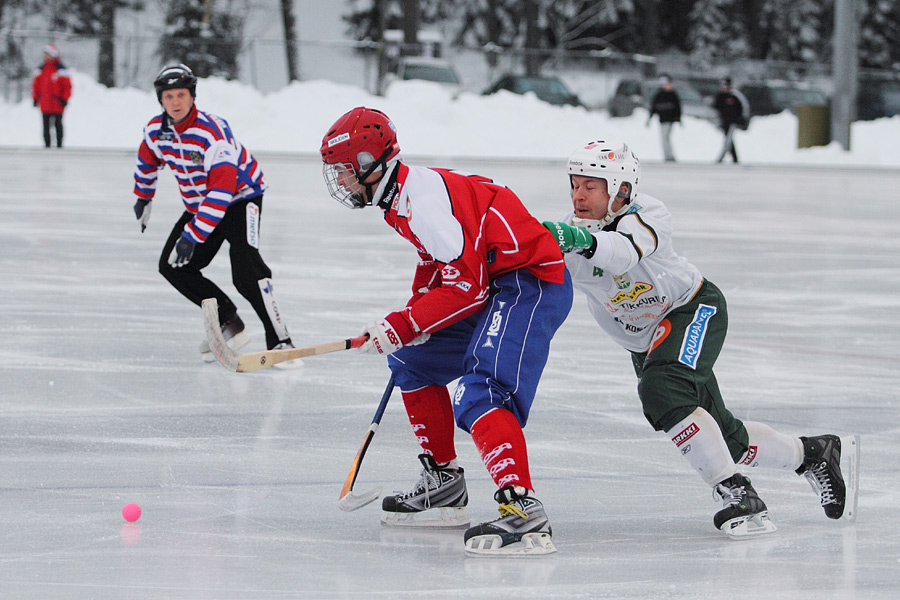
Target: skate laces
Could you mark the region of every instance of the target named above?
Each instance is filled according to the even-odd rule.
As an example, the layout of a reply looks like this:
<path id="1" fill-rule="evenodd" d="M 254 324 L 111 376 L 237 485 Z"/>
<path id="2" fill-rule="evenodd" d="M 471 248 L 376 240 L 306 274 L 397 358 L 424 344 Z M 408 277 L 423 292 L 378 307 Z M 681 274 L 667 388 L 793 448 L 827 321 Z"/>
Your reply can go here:
<path id="1" fill-rule="evenodd" d="M 718 484 L 713 490 L 713 496 L 714 500 L 719 500 L 723 502 L 723 506 L 726 507 L 733 506 L 739 504 L 745 494 L 745 489 L 743 485 L 730 488 L 722 484 Z"/>
<path id="2" fill-rule="evenodd" d="M 416 496 L 421 492 L 424 494 L 424 504 L 426 508 L 430 508 L 430 493 L 433 484 L 433 489 L 439 488 L 439 482 L 435 472 L 428 469 L 423 469 L 420 475 L 420 479 L 411 491 L 399 495 L 401 500 L 407 500 Z"/>
<path id="3" fill-rule="evenodd" d="M 814 492 L 820 494 L 820 504 L 824 505 L 836 503 L 836 499 L 833 493 L 831 479 L 828 472 L 828 463 L 823 461 L 816 466 L 808 469 L 804 474 L 809 482 Z"/>
<path id="4" fill-rule="evenodd" d="M 528 514 L 514 504 L 508 503 L 500 503 L 498 508 L 501 516 L 500 517 L 501 519 L 509 515 L 515 515 L 527 520 L 529 518 Z"/>

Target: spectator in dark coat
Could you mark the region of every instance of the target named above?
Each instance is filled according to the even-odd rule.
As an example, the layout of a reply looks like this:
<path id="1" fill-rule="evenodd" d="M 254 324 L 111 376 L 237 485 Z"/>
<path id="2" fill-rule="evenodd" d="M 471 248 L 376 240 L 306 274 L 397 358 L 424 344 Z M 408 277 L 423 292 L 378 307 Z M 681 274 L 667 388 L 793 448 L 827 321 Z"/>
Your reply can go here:
<path id="1" fill-rule="evenodd" d="M 648 126 L 654 114 L 658 116 L 660 124 L 661 139 L 666 162 L 675 162 L 671 141 L 671 133 L 673 125 L 681 122 L 681 102 L 678 94 L 674 89 L 671 78 L 663 74 L 660 79 L 661 87 L 655 94 L 651 102 Z"/>
<path id="2" fill-rule="evenodd" d="M 36 69 L 32 84 L 32 91 L 34 106 L 39 108 L 42 114 L 44 145 L 49 148 L 51 144 L 51 126 L 55 129 L 56 145 L 62 148 L 63 140 L 63 131 L 62 116 L 71 95 L 72 85 L 66 68 L 61 61 L 60 52 L 57 46 L 53 44 L 47 44 L 44 50 L 42 66 Z"/>
<path id="3" fill-rule="evenodd" d="M 723 148 L 716 162 L 722 162 L 726 154 L 730 153 L 734 163 L 738 163 L 738 157 L 733 139 L 735 128 L 745 129 L 748 119 L 749 106 L 744 98 L 731 88 L 731 79 L 727 77 L 721 81 L 721 89 L 714 98 L 713 105 L 718 113 L 721 128 L 724 134 Z"/>

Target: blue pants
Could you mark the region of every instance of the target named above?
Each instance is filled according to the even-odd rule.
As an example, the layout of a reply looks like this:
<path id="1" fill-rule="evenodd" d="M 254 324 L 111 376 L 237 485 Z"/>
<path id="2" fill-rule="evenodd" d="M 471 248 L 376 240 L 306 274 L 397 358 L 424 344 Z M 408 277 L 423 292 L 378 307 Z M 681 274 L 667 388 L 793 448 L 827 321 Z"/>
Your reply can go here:
<path id="1" fill-rule="evenodd" d="M 572 305 L 572 283 L 567 270 L 564 285 L 538 280 L 524 268 L 499 277 L 491 282 L 488 302 L 482 311 L 434 333 L 425 344 L 404 347 L 388 357 L 388 363 L 400 389 L 410 391 L 433 385 L 445 386 L 460 377 L 452 402 L 457 425 L 468 433 L 475 420 L 494 408 L 502 407 L 511 411 L 524 428 L 541 375 L 546 363 L 552 338 L 569 313 Z"/>

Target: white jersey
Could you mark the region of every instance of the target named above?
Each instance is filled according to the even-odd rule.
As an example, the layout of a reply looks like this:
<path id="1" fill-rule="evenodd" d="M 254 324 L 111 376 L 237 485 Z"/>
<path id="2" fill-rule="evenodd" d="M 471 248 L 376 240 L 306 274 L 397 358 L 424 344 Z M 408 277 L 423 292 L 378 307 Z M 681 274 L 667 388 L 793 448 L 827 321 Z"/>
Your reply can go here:
<path id="1" fill-rule="evenodd" d="M 644 352 L 649 350 L 656 327 L 668 312 L 689 302 L 703 283 L 703 278 L 698 268 L 676 253 L 672 247 L 670 213 L 661 201 L 642 193 L 636 198 L 627 212 L 602 231 L 592 233 L 597 239 L 597 250 L 590 259 L 575 252 L 567 253 L 565 259 L 575 288 L 586 293 L 590 311 L 597 322 L 614 340 L 629 351 Z M 574 212 L 564 218 L 569 225 L 573 223 Z"/>

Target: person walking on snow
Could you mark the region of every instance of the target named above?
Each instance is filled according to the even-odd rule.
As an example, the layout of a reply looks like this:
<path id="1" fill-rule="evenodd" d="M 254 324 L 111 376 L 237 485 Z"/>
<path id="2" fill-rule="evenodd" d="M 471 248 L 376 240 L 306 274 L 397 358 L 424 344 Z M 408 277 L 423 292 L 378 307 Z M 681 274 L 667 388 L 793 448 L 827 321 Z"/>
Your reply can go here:
<path id="1" fill-rule="evenodd" d="M 739 163 L 734 138 L 735 129 L 746 129 L 749 118 L 749 105 L 744 96 L 732 88 L 731 79 L 727 77 L 722 80 L 720 90 L 713 99 L 713 107 L 718 112 L 719 124 L 724 136 L 722 149 L 716 161 L 721 163 L 726 155 L 730 153 L 734 163 Z"/>
<path id="2" fill-rule="evenodd" d="M 238 349 L 250 341 L 233 302 L 218 286 L 201 273 L 210 264 L 224 242 L 228 240 L 233 282 L 240 294 L 250 303 L 264 326 L 268 350 L 294 347 L 275 297 L 271 271 L 260 255 L 260 226 L 263 194 L 267 187 L 259 163 L 234 136 L 227 122 L 218 116 L 198 110 L 195 104 L 197 79 L 186 65 L 165 66 L 156 77 L 154 85 L 163 112 L 150 120 L 144 128 L 134 176 L 136 201 L 134 211 L 143 232 L 148 224 L 159 171 L 167 166 L 174 172 L 185 208 L 164 245 L 159 261 L 159 272 L 187 299 L 199 306 L 204 298 L 217 298 L 221 330 L 231 348 Z M 205 339 L 200 345 L 201 356 L 209 363 L 215 359 Z"/>
<path id="3" fill-rule="evenodd" d="M 381 111 L 359 106 L 339 118 L 326 132 L 321 147 L 324 177 L 331 196 L 349 208 L 377 207 L 388 225 L 413 244 L 420 258 L 412 284 L 412 295 L 406 306 L 363 328 L 369 339 L 361 350 L 386 355 L 421 451 L 422 477 L 410 492 L 384 497 L 381 522 L 392 527 L 466 527 L 468 498 L 463 467 L 458 465 L 454 439 L 454 423 L 471 436 L 496 486 L 500 518 L 468 528 L 463 537 L 468 555 L 548 554 L 555 551 L 550 525 L 542 503 L 535 496 L 523 431 L 548 354 L 551 339 L 570 311 L 573 290 L 558 245 L 510 189 L 488 178 L 444 169 L 407 165 L 402 159 L 393 122 Z M 452 400 L 446 385 L 459 378 Z"/>
<path id="4" fill-rule="evenodd" d="M 660 79 L 661 88 L 655 93 L 651 102 L 650 113 L 647 122 L 648 126 L 654 114 L 659 118 L 661 139 L 666 162 L 674 162 L 675 158 L 671 142 L 671 135 L 674 124 L 681 122 L 682 111 L 680 99 L 669 76 L 663 74 Z"/>
<path id="5" fill-rule="evenodd" d="M 827 518 L 855 518 L 858 475 L 858 437 L 841 438 L 831 434 L 799 437 L 783 434 L 762 423 L 737 419 L 725 406 L 713 370 L 726 336 L 728 317 L 724 294 L 693 265 L 673 250 L 670 214 L 662 202 L 638 190 L 641 164 L 623 141 L 601 140 L 588 143 L 569 156 L 568 164 L 572 209 L 561 222 L 543 222 L 558 240 L 575 287 L 586 294 L 590 313 L 604 331 L 631 354 L 644 415 L 656 431 L 663 431 L 724 504 L 714 517 L 715 527 L 734 537 L 775 531 L 766 506 L 740 468 L 773 467 L 805 475 L 818 495 Z M 848 473 L 841 472 L 841 456 L 847 457 Z"/>
<path id="6" fill-rule="evenodd" d="M 71 80 L 67 70 L 61 60 L 60 52 L 57 46 L 53 44 L 47 44 L 44 50 L 42 66 L 35 70 L 32 85 L 32 96 L 35 107 L 39 108 L 42 114 L 43 138 L 45 147 L 49 148 L 51 144 L 51 127 L 55 132 L 56 144 L 57 148 L 62 148 L 64 131 L 62 117 L 71 96 L 72 88 Z"/>

